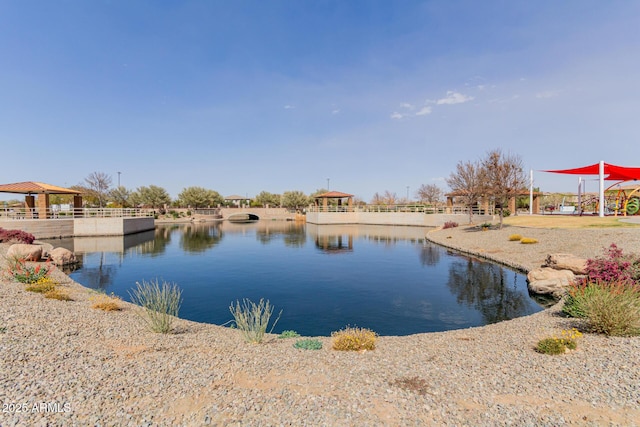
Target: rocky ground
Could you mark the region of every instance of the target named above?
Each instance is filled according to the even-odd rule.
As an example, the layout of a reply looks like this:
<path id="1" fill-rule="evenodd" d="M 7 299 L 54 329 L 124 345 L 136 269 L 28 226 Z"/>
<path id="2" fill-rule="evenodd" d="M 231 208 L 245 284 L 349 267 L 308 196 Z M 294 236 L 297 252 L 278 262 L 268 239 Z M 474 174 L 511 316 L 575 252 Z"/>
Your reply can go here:
<path id="1" fill-rule="evenodd" d="M 400 337 L 380 337 L 376 350 L 360 353 L 331 351 L 331 337 L 318 337 L 324 348 L 318 351 L 294 349 L 295 338 L 282 340 L 272 336 L 263 345 L 244 344 L 238 330 L 179 320 L 174 334 L 162 335 L 145 330 L 131 304 L 122 303 L 122 311 L 106 312 L 90 308 L 95 294 L 56 271 L 55 276 L 75 299 L 70 302 L 51 300 L 24 290 L 24 285 L 5 280 L 0 283 L 0 426 L 89 425 L 310 425 L 343 426 L 360 425 L 421 426 L 426 425 L 479 426 L 640 425 L 640 338 L 612 338 L 586 333 L 575 351 L 555 357 L 534 352 L 535 342 L 569 327 L 581 327 L 581 322 L 560 316 L 558 305 L 534 315 L 484 327 Z M 428 233 L 431 240 L 472 252 L 527 270 L 541 264 L 550 252 L 567 252 L 582 256 L 596 256 L 613 241 L 627 251 L 640 253 L 640 229 L 554 230 L 515 228 L 485 231 L 461 227 Z M 508 241 L 509 233 L 539 239 L 539 244 L 527 245 Z"/>

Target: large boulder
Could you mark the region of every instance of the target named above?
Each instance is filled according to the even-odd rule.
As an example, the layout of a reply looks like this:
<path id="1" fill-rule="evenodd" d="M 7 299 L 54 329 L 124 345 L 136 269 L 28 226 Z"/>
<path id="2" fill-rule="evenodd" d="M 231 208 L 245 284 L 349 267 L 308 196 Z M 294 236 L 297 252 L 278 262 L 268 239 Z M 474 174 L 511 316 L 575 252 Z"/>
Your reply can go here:
<path id="1" fill-rule="evenodd" d="M 542 267 L 530 271 L 527 276 L 529 291 L 539 294 L 549 294 L 557 297 L 561 297 L 566 293 L 566 289 L 573 284 L 575 280 L 575 276 L 573 272 L 569 270 L 557 270 L 547 267 Z"/>
<path id="2" fill-rule="evenodd" d="M 68 265 L 77 263 L 77 260 L 73 252 L 65 248 L 59 247 L 52 249 L 49 253 L 49 257 L 52 263 L 58 266 Z"/>
<path id="3" fill-rule="evenodd" d="M 582 275 L 586 274 L 587 260 L 583 258 L 578 257 L 572 254 L 559 253 L 555 254 L 549 254 L 546 259 L 546 266 L 550 267 L 557 270 L 570 270 L 575 274 Z"/>
<path id="4" fill-rule="evenodd" d="M 40 261 L 42 256 L 42 246 L 38 245 L 28 244 L 13 244 L 8 248 L 6 256 L 9 259 L 19 259 L 27 261 Z"/>

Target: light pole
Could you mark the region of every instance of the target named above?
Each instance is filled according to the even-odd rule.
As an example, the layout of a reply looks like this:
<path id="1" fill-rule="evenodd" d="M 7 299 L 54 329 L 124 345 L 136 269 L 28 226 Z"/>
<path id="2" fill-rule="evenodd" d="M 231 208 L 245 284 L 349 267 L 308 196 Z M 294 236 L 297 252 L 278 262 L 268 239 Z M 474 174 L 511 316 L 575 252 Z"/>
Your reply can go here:
<path id="1" fill-rule="evenodd" d="M 119 171 L 117 172 L 118 176 L 118 187 L 120 187 L 120 178 L 121 172 Z"/>
<path id="2" fill-rule="evenodd" d="M 330 178 L 327 178 L 327 191 L 329 191 L 330 187 L 329 189 Z"/>
<path id="3" fill-rule="evenodd" d="M 406 198 L 408 204 L 409 202 L 409 188 L 411 187 L 407 186 L 406 185 L 407 192 L 407 196 Z"/>

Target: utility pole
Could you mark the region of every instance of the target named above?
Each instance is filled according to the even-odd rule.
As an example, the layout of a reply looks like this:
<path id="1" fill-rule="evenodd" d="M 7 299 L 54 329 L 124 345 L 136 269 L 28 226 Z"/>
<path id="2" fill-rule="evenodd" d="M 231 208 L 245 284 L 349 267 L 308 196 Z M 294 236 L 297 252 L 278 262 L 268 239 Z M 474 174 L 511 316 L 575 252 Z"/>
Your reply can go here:
<path id="1" fill-rule="evenodd" d="M 118 176 L 118 187 L 120 187 L 120 178 L 121 172 L 119 171 L 117 172 Z"/>

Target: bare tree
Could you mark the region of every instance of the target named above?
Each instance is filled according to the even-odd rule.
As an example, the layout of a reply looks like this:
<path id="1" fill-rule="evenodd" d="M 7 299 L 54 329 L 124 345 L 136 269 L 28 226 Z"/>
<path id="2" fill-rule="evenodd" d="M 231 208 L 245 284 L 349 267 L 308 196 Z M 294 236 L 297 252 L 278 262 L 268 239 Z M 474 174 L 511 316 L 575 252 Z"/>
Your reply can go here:
<path id="1" fill-rule="evenodd" d="M 500 228 L 502 228 L 505 206 L 507 206 L 510 199 L 518 196 L 526 187 L 527 177 L 523 167 L 521 158 L 517 155 L 511 154 L 504 154 L 499 148 L 489 152 L 486 157 L 482 162 L 485 192 L 487 196 L 492 197 L 499 210 Z"/>
<path id="2" fill-rule="evenodd" d="M 111 176 L 105 173 L 101 172 L 93 172 L 85 178 L 86 185 L 88 185 L 88 189 L 92 196 L 94 196 L 97 200 L 100 208 L 102 208 L 108 196 L 109 190 L 112 180 Z"/>
<path id="3" fill-rule="evenodd" d="M 387 205 L 394 205 L 398 203 L 398 197 L 396 193 L 395 192 L 391 192 L 387 189 L 384 193 L 383 198 L 383 203 Z"/>
<path id="4" fill-rule="evenodd" d="M 451 173 L 449 177 L 445 180 L 454 194 L 463 199 L 465 205 L 469 210 L 469 223 L 473 223 L 473 209 L 477 204 L 484 192 L 484 186 L 482 168 L 480 162 L 459 162 L 456 167 L 456 171 Z"/>
<path id="5" fill-rule="evenodd" d="M 375 205 L 379 205 L 383 204 L 383 199 L 381 195 L 377 192 L 373 195 L 371 202 L 371 204 Z"/>
<path id="6" fill-rule="evenodd" d="M 434 184 L 430 184 L 426 185 L 422 184 L 419 188 L 416 193 L 416 195 L 422 203 L 426 203 L 434 205 L 441 201 L 442 197 L 444 193 L 438 186 Z"/>

